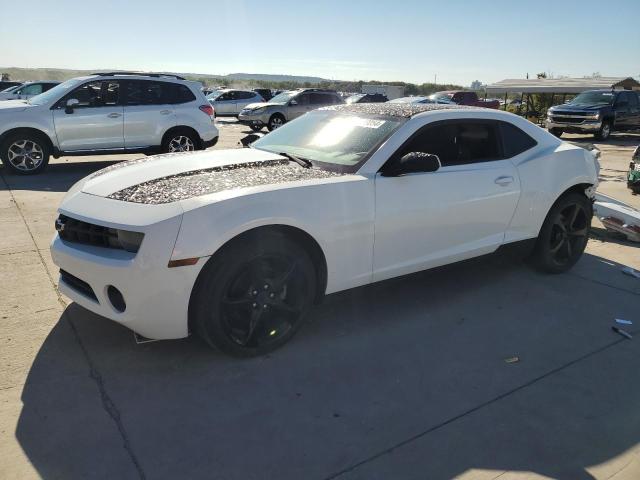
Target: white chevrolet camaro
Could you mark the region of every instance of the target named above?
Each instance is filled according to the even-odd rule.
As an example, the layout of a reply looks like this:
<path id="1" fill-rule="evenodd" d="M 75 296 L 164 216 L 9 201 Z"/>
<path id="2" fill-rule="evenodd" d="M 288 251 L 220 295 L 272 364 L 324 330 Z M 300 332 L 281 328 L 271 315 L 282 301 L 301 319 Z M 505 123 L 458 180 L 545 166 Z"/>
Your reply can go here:
<path id="1" fill-rule="evenodd" d="M 162 155 L 116 164 L 94 173 L 73 186 L 61 204 L 51 251 L 55 264 L 60 267 L 60 290 L 79 304 L 150 339 L 184 338 L 192 331 L 230 355 L 256 355 L 275 349 L 289 340 L 300 327 L 306 312 L 327 294 L 494 252 L 500 247 L 519 244 L 529 245 L 532 264 L 554 274 L 574 266 L 586 246 L 592 214 L 592 200 L 600 167 L 593 153 L 562 141 L 520 117 L 500 111 L 455 106 L 380 103 L 335 106 L 311 112 L 256 141 L 251 148 Z"/>

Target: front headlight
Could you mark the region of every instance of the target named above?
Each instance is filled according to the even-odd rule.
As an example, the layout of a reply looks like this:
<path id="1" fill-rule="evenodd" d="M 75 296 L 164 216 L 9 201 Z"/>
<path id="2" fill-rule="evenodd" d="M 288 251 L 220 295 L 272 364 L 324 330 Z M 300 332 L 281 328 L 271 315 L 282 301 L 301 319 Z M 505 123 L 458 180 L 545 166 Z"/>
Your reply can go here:
<path id="1" fill-rule="evenodd" d="M 120 247 L 121 248 L 129 252 L 136 253 L 139 249 L 141 244 L 144 237 L 144 233 L 121 230 L 117 229 L 116 231 L 115 229 L 117 241 Z"/>
<path id="2" fill-rule="evenodd" d="M 547 111 L 547 116 L 548 116 L 552 115 L 553 111 L 552 112 L 552 108 L 549 108 Z"/>
<path id="3" fill-rule="evenodd" d="M 266 107 L 261 107 L 256 109 L 250 110 L 248 110 L 247 113 L 254 114 L 260 114 L 265 112 L 266 111 Z"/>
<path id="4" fill-rule="evenodd" d="M 597 113 L 593 113 L 590 117 L 590 118 L 595 119 L 599 119 L 600 117 L 600 112 L 595 112 Z"/>

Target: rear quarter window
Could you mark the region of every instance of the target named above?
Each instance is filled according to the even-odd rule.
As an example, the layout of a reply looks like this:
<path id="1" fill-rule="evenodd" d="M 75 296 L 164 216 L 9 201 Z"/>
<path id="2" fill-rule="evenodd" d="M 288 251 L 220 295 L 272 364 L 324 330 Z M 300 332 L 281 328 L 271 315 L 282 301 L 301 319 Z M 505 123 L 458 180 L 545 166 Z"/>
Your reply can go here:
<path id="1" fill-rule="evenodd" d="M 511 158 L 532 148 L 537 145 L 537 142 L 530 136 L 519 128 L 507 122 L 499 122 L 503 146 L 504 158 Z"/>

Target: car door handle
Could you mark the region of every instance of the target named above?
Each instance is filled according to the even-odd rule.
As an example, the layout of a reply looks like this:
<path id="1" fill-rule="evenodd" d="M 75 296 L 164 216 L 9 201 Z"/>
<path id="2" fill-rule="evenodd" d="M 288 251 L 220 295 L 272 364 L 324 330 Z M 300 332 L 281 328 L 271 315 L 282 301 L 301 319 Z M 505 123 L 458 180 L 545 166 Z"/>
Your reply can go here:
<path id="1" fill-rule="evenodd" d="M 495 183 L 501 186 L 506 186 L 510 184 L 515 180 L 512 176 L 499 176 L 495 181 Z"/>
<path id="2" fill-rule="evenodd" d="M 108 114 L 108 117 L 111 118 L 117 118 L 121 116 L 121 114 L 119 113 L 114 113 L 116 112 Z"/>
<path id="3" fill-rule="evenodd" d="M 162 115 L 167 115 L 171 113 L 171 111 L 169 110 L 163 110 L 159 112 Z"/>

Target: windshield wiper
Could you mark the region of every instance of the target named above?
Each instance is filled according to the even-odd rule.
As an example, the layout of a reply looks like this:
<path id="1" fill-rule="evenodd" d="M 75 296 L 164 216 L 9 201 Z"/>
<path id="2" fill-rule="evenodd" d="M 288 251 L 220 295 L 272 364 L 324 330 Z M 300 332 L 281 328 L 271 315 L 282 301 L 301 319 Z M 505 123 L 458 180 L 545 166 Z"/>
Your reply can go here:
<path id="1" fill-rule="evenodd" d="M 312 168 L 312 163 L 310 160 L 292 155 L 285 152 L 280 152 L 277 154 L 285 157 L 289 160 L 297 163 L 303 167 L 306 168 Z"/>

